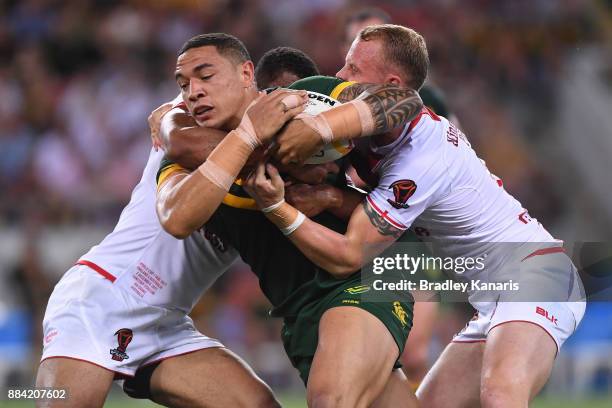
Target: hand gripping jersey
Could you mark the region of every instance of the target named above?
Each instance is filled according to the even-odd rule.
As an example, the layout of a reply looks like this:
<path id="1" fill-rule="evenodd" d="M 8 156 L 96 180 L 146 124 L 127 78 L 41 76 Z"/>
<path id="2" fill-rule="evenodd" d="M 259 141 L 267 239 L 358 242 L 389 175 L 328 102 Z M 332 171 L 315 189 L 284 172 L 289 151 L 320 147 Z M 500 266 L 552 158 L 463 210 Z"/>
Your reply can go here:
<path id="1" fill-rule="evenodd" d="M 155 211 L 156 191 L 155 176 L 164 153 L 152 150 L 141 180 L 134 190 L 129 204 L 125 207 L 115 228 L 101 243 L 91 248 L 77 263 L 88 266 L 112 281 L 118 287 L 151 305 L 189 312 L 202 293 L 237 259 L 238 255 L 234 249 L 225 245 L 218 237 L 203 228 L 184 240 L 179 240 L 164 231 L 159 222 Z"/>

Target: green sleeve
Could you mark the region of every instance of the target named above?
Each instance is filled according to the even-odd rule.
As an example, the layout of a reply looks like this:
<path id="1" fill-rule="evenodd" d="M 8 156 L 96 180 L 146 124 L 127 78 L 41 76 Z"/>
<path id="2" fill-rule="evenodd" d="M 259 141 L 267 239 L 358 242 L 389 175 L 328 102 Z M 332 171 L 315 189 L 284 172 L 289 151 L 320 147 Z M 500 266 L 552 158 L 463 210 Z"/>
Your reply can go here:
<path id="1" fill-rule="evenodd" d="M 312 91 L 320 93 L 326 95 L 331 96 L 334 90 L 340 85 L 347 82 L 343 80 L 335 77 L 319 76 L 310 77 L 298 80 L 289 86 L 290 89 Z"/>
<path id="2" fill-rule="evenodd" d="M 433 110 L 437 114 L 446 118 L 451 114 L 450 110 L 441 91 L 438 89 L 430 85 L 425 85 L 419 90 L 419 94 L 425 106 L 426 106 Z"/>
<path id="3" fill-rule="evenodd" d="M 165 156 L 164 156 L 160 163 L 160 166 L 156 176 L 156 182 L 158 185 L 160 181 L 160 177 L 164 171 L 168 169 L 174 165 L 176 165 L 176 163 Z"/>

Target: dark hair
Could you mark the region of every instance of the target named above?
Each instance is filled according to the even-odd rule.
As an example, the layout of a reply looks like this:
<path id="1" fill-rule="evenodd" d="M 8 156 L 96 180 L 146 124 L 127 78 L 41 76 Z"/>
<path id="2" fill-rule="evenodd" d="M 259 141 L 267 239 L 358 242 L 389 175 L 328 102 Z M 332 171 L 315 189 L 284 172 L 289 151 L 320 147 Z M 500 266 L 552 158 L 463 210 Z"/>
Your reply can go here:
<path id="1" fill-rule="evenodd" d="M 188 40 L 181 48 L 178 55 L 185 53 L 189 49 L 207 46 L 214 46 L 220 55 L 233 58 L 240 63 L 251 60 L 250 56 L 244 44 L 237 38 L 229 34 L 223 33 L 208 33 L 198 35 Z"/>
<path id="2" fill-rule="evenodd" d="M 359 23 L 373 18 L 377 18 L 386 24 L 392 22 L 390 15 L 383 10 L 378 8 L 370 7 L 361 9 L 349 15 L 346 20 L 345 26 L 355 22 Z"/>
<path id="3" fill-rule="evenodd" d="M 255 69 L 255 78 L 258 85 L 261 89 L 266 88 L 279 76 L 285 72 L 294 73 L 299 79 L 319 75 L 319 71 L 314 61 L 306 54 L 302 51 L 291 47 L 277 47 L 268 51 L 260 58 Z"/>
<path id="4" fill-rule="evenodd" d="M 404 78 L 408 85 L 417 90 L 422 86 L 426 78 L 429 64 L 428 52 L 424 38 L 417 32 L 409 28 L 403 26 L 390 24 L 383 24 L 365 27 L 358 35 L 362 41 L 379 40 L 383 42 L 384 57 L 387 62 L 393 64 L 402 71 Z"/>

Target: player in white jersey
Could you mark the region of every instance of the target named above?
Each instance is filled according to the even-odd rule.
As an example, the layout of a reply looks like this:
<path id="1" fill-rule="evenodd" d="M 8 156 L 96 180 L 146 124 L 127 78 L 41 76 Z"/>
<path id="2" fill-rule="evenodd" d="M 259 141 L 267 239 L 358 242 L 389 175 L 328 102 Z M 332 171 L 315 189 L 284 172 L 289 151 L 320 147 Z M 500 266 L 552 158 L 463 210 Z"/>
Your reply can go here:
<path id="1" fill-rule="evenodd" d="M 274 166 L 262 164 L 245 185 L 271 221 L 279 227 L 293 231 L 289 237 L 311 261 L 339 277 L 352 273 L 390 245 L 409 227 L 443 250 L 442 255 L 467 257 L 489 255 L 484 268 L 467 275 L 491 282 L 514 272 L 518 279 L 535 287 L 553 288 L 544 297 L 517 304 L 507 292 L 500 292 L 495 299 L 480 297 L 481 292 L 470 291 L 470 301 L 478 310 L 478 315 L 444 352 L 425 379 L 417 394 L 423 405 L 429 407 L 474 406 L 526 406 L 546 382 L 559 348 L 580 322 L 585 307 L 576 270 L 558 242 L 504 190 L 499 179 L 491 175 L 459 130 L 446 120 L 425 109 L 418 118 L 407 124 L 398 123 L 394 132 L 361 140 L 361 153 L 366 155 L 363 166 L 356 166 L 361 178 L 371 183 L 373 189 L 353 212 L 345 235 L 336 233 L 310 220 L 283 200 L 284 186 Z M 426 76 L 428 59 L 424 40 L 418 33 L 401 26 L 381 25 L 362 29 L 347 55 L 345 67 L 336 75 L 346 81 L 393 84 L 420 88 Z M 336 138 L 320 124 L 310 132 L 304 131 L 298 139 L 286 134 L 277 138 L 281 161 L 298 160 L 308 156 L 322 141 Z M 382 109 L 379 119 L 390 120 Z M 510 244 L 512 251 L 501 246 Z"/>
<path id="2" fill-rule="evenodd" d="M 241 407 L 279 407 L 271 391 L 239 357 L 223 347 L 221 343 L 198 332 L 188 314 L 200 296 L 238 257 L 236 251 L 203 228 L 183 240 L 178 240 L 163 230 L 156 215 L 155 205 L 156 189 L 155 177 L 164 153 L 152 150 L 141 180 L 134 190 L 129 204 L 125 207 L 115 228 L 101 243 L 82 256 L 57 284 L 49 300 L 44 320 L 44 347 L 36 383 L 37 387 L 67 388 L 68 400 L 42 401 L 43 406 L 102 407 L 113 380 L 124 379 L 124 391 L 132 396 L 151 399 L 161 404 L 174 406 Z"/>

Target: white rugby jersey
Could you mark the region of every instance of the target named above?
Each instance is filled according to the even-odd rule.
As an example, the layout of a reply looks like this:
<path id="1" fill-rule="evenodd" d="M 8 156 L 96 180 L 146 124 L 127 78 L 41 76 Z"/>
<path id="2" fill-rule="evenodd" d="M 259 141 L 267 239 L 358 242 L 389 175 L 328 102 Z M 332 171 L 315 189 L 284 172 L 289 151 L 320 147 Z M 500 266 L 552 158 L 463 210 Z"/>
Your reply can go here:
<path id="1" fill-rule="evenodd" d="M 370 143 L 367 149 L 369 154 L 367 167 L 371 169 L 370 180 L 377 180 L 377 186 L 368 194 L 367 199 L 372 208 L 394 227 L 404 230 L 409 228 L 426 241 L 433 242 L 445 256 L 480 256 L 494 243 L 508 242 L 513 243 L 559 243 L 504 189 L 501 180 L 490 173 L 483 161 L 479 159 L 465 136 L 458 128 L 447 120 L 424 108 L 420 115 L 405 127 L 400 137 L 389 145 L 377 147 Z M 367 172 L 362 178 L 367 181 Z"/>
<path id="2" fill-rule="evenodd" d="M 152 149 L 141 180 L 132 193 L 131 200 L 123 210 L 115 229 L 99 244 L 91 248 L 77 263 L 87 265 L 135 296 L 150 304 L 162 307 L 189 311 L 201 295 L 239 256 L 233 248 L 227 246 L 215 235 L 203 229 L 192 234 L 186 240 L 179 240 L 164 231 L 158 219 L 155 208 L 156 196 L 156 175 L 164 154 L 162 151 L 156 152 Z"/>

